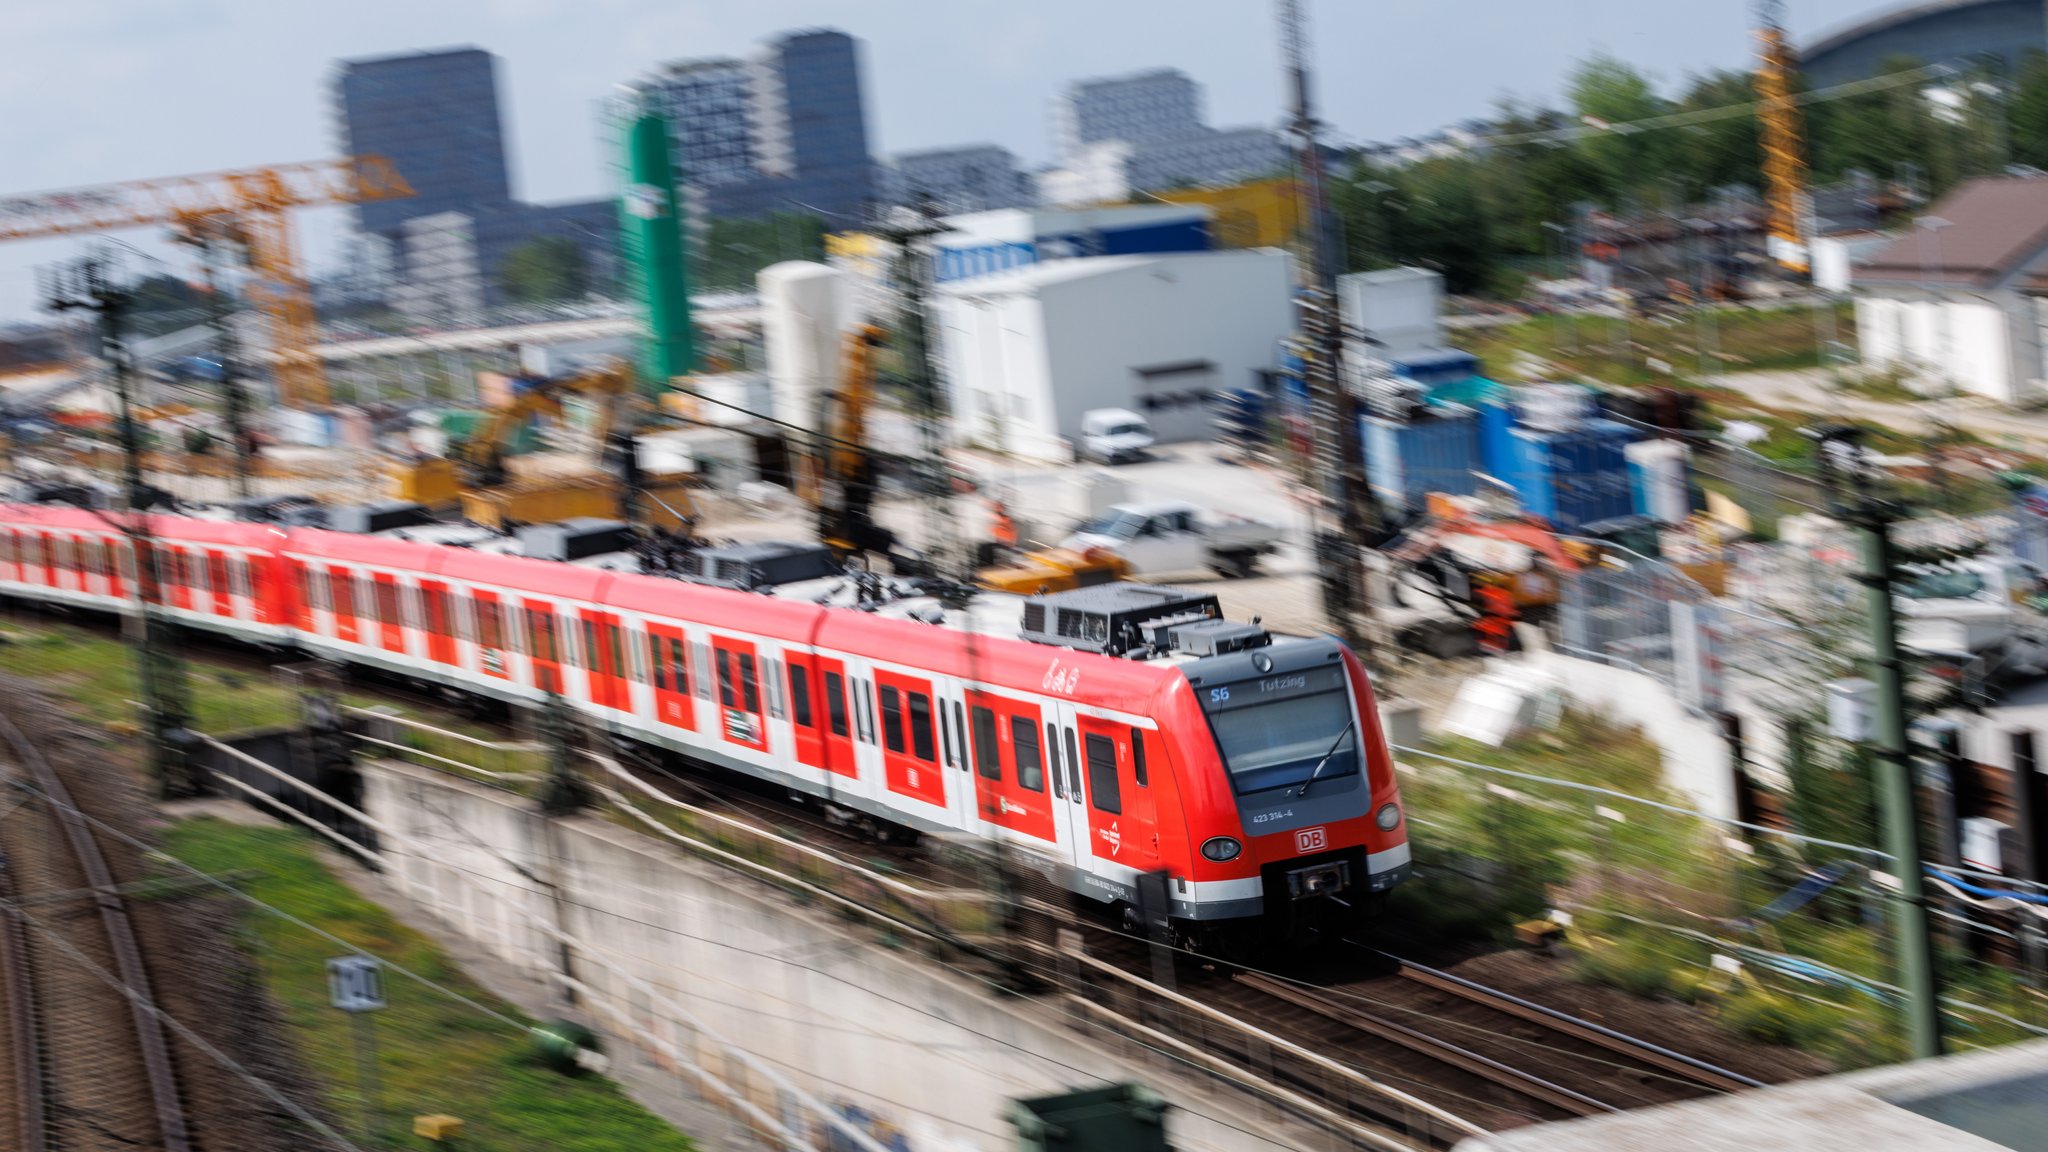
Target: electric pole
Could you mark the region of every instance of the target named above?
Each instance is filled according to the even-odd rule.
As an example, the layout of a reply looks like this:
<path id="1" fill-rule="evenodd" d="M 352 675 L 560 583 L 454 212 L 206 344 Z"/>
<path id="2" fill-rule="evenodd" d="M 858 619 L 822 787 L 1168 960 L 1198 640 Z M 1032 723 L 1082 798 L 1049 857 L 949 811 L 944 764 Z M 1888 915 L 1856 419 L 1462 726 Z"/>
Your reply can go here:
<path id="1" fill-rule="evenodd" d="M 1378 532 L 1380 516 L 1366 477 L 1357 395 L 1343 376 L 1344 331 L 1337 293 L 1337 246 L 1325 194 L 1317 122 L 1312 107 L 1305 17 L 1299 0 L 1279 0 L 1279 22 L 1291 107 L 1288 131 L 1297 152 L 1297 202 L 1302 255 L 1300 303 L 1304 350 L 1304 375 L 1309 397 L 1313 472 L 1320 485 L 1313 523 L 1313 543 L 1326 618 L 1369 665 L 1374 664 L 1372 609 L 1363 578 L 1368 543 Z"/>
<path id="2" fill-rule="evenodd" d="M 106 361 L 118 400 L 117 430 L 124 460 L 124 482 L 128 516 L 114 523 L 130 538 L 138 600 L 137 670 L 150 746 L 150 764 L 161 798 L 184 798 L 203 792 L 201 778 L 189 755 L 194 739 L 188 728 L 191 712 L 188 680 L 169 627 L 154 608 L 162 599 L 158 563 L 147 518 L 154 498 L 143 477 L 141 435 L 132 396 L 134 366 L 122 323 L 134 297 L 120 278 L 112 258 L 104 247 L 80 259 L 40 270 L 45 306 L 54 311 L 88 310 L 97 316 L 102 358 Z"/>
<path id="3" fill-rule="evenodd" d="M 235 489 L 237 497 L 246 501 L 252 494 L 251 481 L 254 470 L 254 445 L 249 428 L 248 398 L 238 375 L 237 348 L 220 268 L 223 247 L 241 242 L 232 232 L 232 223 L 217 216 L 176 234 L 179 240 L 198 249 L 208 297 L 208 320 L 215 333 L 216 362 L 219 368 L 225 415 L 235 461 Z"/>
<path id="4" fill-rule="evenodd" d="M 923 460 L 935 473 L 918 487 L 924 489 L 924 543 L 936 575 L 949 582 L 971 583 L 971 558 L 958 541 L 952 504 L 951 475 L 946 462 L 942 423 L 946 408 L 939 384 L 939 372 L 934 360 L 928 311 L 931 270 L 930 238 L 947 231 L 929 197 L 922 197 L 916 208 L 899 212 L 876 232 L 898 249 L 896 279 L 903 299 L 895 340 L 900 356 L 900 370 L 909 387 L 911 406 L 919 427 Z"/>
<path id="5" fill-rule="evenodd" d="M 1835 514 L 1857 530 L 1863 567 L 1856 578 L 1865 588 L 1871 649 L 1869 678 L 1875 686 L 1875 788 L 1884 851 L 1892 858 L 1893 940 L 1898 981 L 1904 990 L 1909 1050 L 1916 1059 L 1941 1055 L 1940 1009 L 1924 880 L 1923 852 L 1908 731 L 1904 668 L 1900 654 L 1893 588 L 1896 562 L 1890 529 L 1900 510 L 1870 492 L 1860 444 L 1863 428 L 1831 424 L 1817 429 L 1822 478 L 1835 498 Z M 1848 474 L 1848 486 L 1837 487 L 1836 466 Z"/>

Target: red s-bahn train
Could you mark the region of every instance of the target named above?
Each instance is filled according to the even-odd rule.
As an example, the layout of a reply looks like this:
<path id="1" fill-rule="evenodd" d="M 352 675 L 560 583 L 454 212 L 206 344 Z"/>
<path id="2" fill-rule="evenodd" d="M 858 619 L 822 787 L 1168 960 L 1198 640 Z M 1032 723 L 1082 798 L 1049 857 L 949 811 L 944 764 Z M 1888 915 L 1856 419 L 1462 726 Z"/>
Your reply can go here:
<path id="1" fill-rule="evenodd" d="M 334 532 L 154 515 L 149 525 L 160 610 L 182 625 L 514 702 L 537 702 L 552 691 L 618 735 L 778 784 L 854 813 L 914 829 L 1001 840 L 1070 891 L 1133 908 L 1143 876 L 1163 873 L 1174 919 L 1189 933 L 1253 921 L 1264 935 L 1349 918 L 1408 875 L 1409 846 L 1392 763 L 1369 682 L 1357 658 L 1337 639 L 1278 636 L 1222 617 L 1213 595 L 1119 583 L 1032 598 L 984 594 L 963 610 L 917 598 L 857 608 L 461 548 Z M 92 609 L 121 611 L 137 593 L 133 545 L 111 520 L 94 513 L 40 506 L 0 505 L 0 595 Z"/>

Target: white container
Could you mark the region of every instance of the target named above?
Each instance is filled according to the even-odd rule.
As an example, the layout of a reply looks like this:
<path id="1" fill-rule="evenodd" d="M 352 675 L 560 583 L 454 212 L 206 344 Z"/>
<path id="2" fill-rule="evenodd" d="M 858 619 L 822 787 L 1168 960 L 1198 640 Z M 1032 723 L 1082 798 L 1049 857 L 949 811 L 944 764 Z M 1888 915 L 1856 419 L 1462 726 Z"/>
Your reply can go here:
<path id="1" fill-rule="evenodd" d="M 752 372 L 736 372 L 717 375 L 700 375 L 691 380 L 690 388 L 700 399 L 697 406 L 699 419 L 721 427 L 738 428 L 760 423 L 758 417 L 772 415 L 772 388 L 768 375 Z"/>
<path id="2" fill-rule="evenodd" d="M 810 429 L 817 418 L 817 395 L 835 384 L 840 370 L 842 333 L 849 323 L 849 296 L 846 273 L 829 265 L 789 260 L 765 268 L 756 276 L 761 302 L 767 373 L 773 392 L 773 415 L 779 420 Z"/>

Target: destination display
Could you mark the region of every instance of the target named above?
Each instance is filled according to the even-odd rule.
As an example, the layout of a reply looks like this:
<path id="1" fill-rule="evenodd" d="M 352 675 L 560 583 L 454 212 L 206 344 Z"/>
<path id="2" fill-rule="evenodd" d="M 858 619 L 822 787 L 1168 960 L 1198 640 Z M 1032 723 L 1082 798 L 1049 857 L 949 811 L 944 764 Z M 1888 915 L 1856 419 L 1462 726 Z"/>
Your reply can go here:
<path id="1" fill-rule="evenodd" d="M 1289 672 L 1279 672 L 1224 684 L 1197 687 L 1205 711 L 1212 714 L 1310 695 L 1343 690 L 1345 686 L 1345 670 L 1340 666 L 1324 666 Z"/>

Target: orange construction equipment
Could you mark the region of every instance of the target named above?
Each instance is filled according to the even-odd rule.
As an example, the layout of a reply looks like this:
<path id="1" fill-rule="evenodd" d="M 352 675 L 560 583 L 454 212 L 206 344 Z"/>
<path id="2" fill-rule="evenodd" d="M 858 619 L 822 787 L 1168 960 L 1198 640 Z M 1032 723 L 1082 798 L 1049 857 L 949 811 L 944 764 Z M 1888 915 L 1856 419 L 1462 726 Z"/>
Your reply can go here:
<path id="1" fill-rule="evenodd" d="M 255 278 L 248 295 L 270 317 L 280 400 L 289 407 L 320 407 L 328 402 L 325 370 L 313 350 L 318 338 L 309 288 L 299 268 L 287 210 L 299 207 L 361 203 L 410 197 L 414 192 L 386 160 L 373 156 L 356 157 L 116 184 L 0 198 L 0 241 L 100 232 L 135 227 L 168 226 L 181 239 L 204 245 L 226 242 L 242 249 Z"/>
<path id="2" fill-rule="evenodd" d="M 1787 270 L 1805 275 L 1811 264 L 1807 253 L 1809 200 L 1802 116 L 1792 88 L 1797 61 L 1785 30 L 1785 0 L 1756 0 L 1760 63 L 1756 78 L 1769 229 L 1777 262 Z"/>

